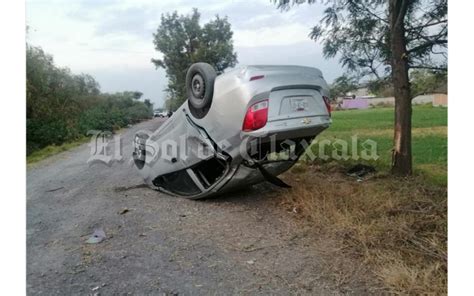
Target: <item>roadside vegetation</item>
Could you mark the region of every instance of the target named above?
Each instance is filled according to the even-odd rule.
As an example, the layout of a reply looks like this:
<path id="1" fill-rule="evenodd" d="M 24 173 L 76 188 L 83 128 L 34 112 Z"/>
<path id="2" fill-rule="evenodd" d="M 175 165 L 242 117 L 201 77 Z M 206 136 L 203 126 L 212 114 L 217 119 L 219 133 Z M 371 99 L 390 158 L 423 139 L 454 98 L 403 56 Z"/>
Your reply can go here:
<path id="1" fill-rule="evenodd" d="M 233 32 L 227 17 L 220 17 L 217 15 L 201 26 L 201 16 L 198 9 L 194 8 L 190 14 L 184 15 L 179 15 L 177 11 L 162 15 L 160 24 L 155 33 L 153 42 L 156 50 L 163 55 L 163 59 L 151 59 L 156 68 L 164 68 L 169 79 L 166 91 L 168 95 L 165 105 L 167 110 L 175 111 L 187 98 L 185 83 L 186 81 L 186 72 L 191 64 L 199 62 L 204 62 L 213 66 L 217 73 L 221 73 L 227 68 L 237 65 L 237 55 L 234 51 L 232 38 Z"/>
<path id="2" fill-rule="evenodd" d="M 53 57 L 45 53 L 41 48 L 28 45 L 26 53 L 27 79 L 26 83 L 27 111 L 27 156 L 37 151 L 36 155 L 49 155 L 55 151 L 61 151 L 69 147 L 68 143 L 77 142 L 84 138 L 89 130 L 105 130 L 112 131 L 147 118 L 151 118 L 153 113 L 153 106 L 149 100 L 139 101 L 143 93 L 132 91 L 110 94 L 100 92 L 100 86 L 91 75 L 84 74 L 76 75 L 71 73 L 69 69 L 56 66 L 53 61 Z M 47 151 L 39 152 L 38 151 L 48 146 Z M 29 160 L 39 159 L 34 157 Z"/>
<path id="3" fill-rule="evenodd" d="M 395 177 L 390 174 L 390 166 L 393 129 L 393 108 L 377 108 L 365 110 L 338 111 L 333 113 L 334 124 L 321 134 L 319 139 L 343 139 L 351 143 L 350 137 L 356 133 L 361 140 L 370 139 L 377 141 L 380 158 L 375 161 L 302 161 L 282 177 L 291 184 L 298 184 L 283 197 L 283 206 L 309 220 L 320 237 L 335 242 L 329 250 L 331 275 L 336 282 L 343 285 L 358 277 L 363 278 L 376 293 L 387 292 L 402 295 L 438 295 L 447 294 L 447 108 L 417 105 L 413 110 L 413 151 L 415 175 L 411 177 Z M 360 178 L 349 176 L 345 172 L 356 163 L 362 163 L 376 167 L 376 172 Z M 327 153 L 337 148 L 329 145 Z M 317 141 L 311 148 L 318 150 Z M 358 266 L 368 266 L 363 272 Z"/>
<path id="4" fill-rule="evenodd" d="M 377 144 L 377 148 L 379 159 L 367 161 L 350 159 L 346 161 L 338 161 L 348 165 L 361 163 L 374 166 L 378 170 L 386 171 L 390 169 L 392 156 L 393 138 L 394 113 L 393 108 L 375 108 L 363 110 L 336 111 L 332 113 L 333 122 L 331 127 L 318 136 L 317 140 L 312 148 L 316 154 L 319 150 L 319 143 L 326 139 L 333 143 L 337 138 L 348 142 L 349 157 L 352 150 L 352 136 L 357 136 L 358 149 L 359 153 L 363 148 L 363 142 L 368 139 L 374 140 Z M 430 105 L 413 106 L 412 139 L 413 143 L 412 147 L 415 175 L 423 175 L 428 182 L 443 185 L 447 185 L 447 108 L 441 107 L 434 107 Z M 331 155 L 335 153 L 341 155 L 340 147 L 336 144 L 324 146 L 326 155 Z"/>
<path id="5" fill-rule="evenodd" d="M 28 155 L 27 156 L 27 164 L 31 164 L 40 161 L 49 157 L 65 151 L 69 150 L 89 141 L 90 141 L 90 138 L 84 136 L 75 140 L 65 143 L 58 145 L 50 145 L 43 148 L 35 151 Z"/>

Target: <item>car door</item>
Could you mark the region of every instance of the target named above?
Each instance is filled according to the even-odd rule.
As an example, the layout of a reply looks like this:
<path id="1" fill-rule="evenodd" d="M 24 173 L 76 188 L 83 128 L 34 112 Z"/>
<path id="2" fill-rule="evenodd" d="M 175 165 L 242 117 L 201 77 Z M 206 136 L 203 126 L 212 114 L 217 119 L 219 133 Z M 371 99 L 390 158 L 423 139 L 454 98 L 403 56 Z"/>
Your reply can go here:
<path id="1" fill-rule="evenodd" d="M 213 189 L 216 184 L 225 177 L 230 167 L 230 157 L 216 150 L 218 148 L 204 129 L 193 122 L 190 116 L 185 111 L 181 110 L 173 115 L 164 125 L 146 139 L 145 144 L 145 156 L 142 160 L 149 169 L 152 177 L 151 182 L 157 189 L 178 195 L 189 196 L 201 195 Z"/>

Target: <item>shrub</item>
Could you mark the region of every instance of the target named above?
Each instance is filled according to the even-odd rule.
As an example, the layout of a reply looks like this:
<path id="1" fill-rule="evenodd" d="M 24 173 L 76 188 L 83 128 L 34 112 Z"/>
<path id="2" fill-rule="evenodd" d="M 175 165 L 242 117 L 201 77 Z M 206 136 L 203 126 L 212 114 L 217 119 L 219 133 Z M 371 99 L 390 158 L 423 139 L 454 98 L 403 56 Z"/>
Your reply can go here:
<path id="1" fill-rule="evenodd" d="M 49 145 L 58 145 L 75 140 L 86 135 L 89 130 L 105 130 L 112 131 L 138 121 L 152 117 L 153 107 L 149 100 L 139 101 L 142 93 L 129 91 L 111 94 L 99 92 L 99 84 L 88 74 L 74 75 L 66 68 L 60 68 L 54 65 L 53 58 L 38 47 L 27 46 L 27 155 Z"/>

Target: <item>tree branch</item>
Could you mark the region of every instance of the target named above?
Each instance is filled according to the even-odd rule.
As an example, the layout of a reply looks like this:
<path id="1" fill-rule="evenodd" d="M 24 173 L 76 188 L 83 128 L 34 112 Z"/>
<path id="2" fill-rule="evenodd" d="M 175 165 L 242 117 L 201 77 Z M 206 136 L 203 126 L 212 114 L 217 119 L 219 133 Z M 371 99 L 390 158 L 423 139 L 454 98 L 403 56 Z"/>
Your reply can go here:
<path id="1" fill-rule="evenodd" d="M 407 28 L 407 31 L 413 31 L 426 28 L 432 26 L 444 23 L 447 23 L 447 19 L 445 19 L 432 23 L 430 23 L 431 20 L 427 23 L 426 24 L 414 27 L 411 27 Z"/>
<path id="2" fill-rule="evenodd" d="M 429 65 L 410 65 L 409 67 L 412 69 L 423 69 L 434 70 L 447 71 L 447 67 L 427 66 Z"/>
<path id="3" fill-rule="evenodd" d="M 388 20 L 385 19 L 381 17 L 372 11 L 365 5 L 363 5 L 359 6 L 358 3 L 359 5 L 358 1 L 351 1 L 358 9 L 366 12 L 370 15 L 383 22 L 387 24 L 389 23 Z"/>
<path id="4" fill-rule="evenodd" d="M 407 54 L 408 54 L 424 49 L 429 47 L 435 45 L 447 44 L 448 41 L 445 39 L 438 40 L 434 39 L 436 40 L 431 40 L 425 43 L 415 47 L 409 50 L 407 50 Z"/>
<path id="5" fill-rule="evenodd" d="M 369 63 L 367 66 L 370 70 L 376 77 L 379 81 L 380 80 L 380 76 L 378 75 L 377 70 L 374 66 L 374 62 L 376 55 L 376 53 L 374 56 L 370 56 L 370 55 L 365 47 L 363 47 L 363 50 L 366 56 Z"/>
<path id="6" fill-rule="evenodd" d="M 431 41 L 432 39 L 430 38 L 434 38 L 434 40 L 441 39 L 439 38 L 447 36 L 447 31 L 446 33 L 447 27 L 448 26 L 444 26 L 437 34 L 429 36 L 426 36 L 422 34 L 423 30 L 413 31 L 408 32 L 410 33 L 414 35 L 414 38 L 418 38 L 423 39 L 427 41 Z M 411 41 L 416 39 L 408 39 L 408 37 L 407 36 L 407 40 Z"/>

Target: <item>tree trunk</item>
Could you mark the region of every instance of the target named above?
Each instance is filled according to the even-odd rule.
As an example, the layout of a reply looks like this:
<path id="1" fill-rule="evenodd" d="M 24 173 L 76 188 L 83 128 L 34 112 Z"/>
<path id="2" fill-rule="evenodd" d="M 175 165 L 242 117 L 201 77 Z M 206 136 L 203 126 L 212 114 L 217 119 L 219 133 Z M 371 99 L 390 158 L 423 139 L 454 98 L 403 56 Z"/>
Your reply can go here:
<path id="1" fill-rule="evenodd" d="M 404 20 L 408 4 L 408 0 L 389 0 L 390 37 L 392 78 L 394 88 L 395 104 L 394 147 L 392 157 L 392 173 L 398 175 L 406 176 L 412 174 L 411 134 L 411 119 L 412 109 L 410 91 L 410 84 L 408 74 L 408 67 L 405 35 Z"/>

